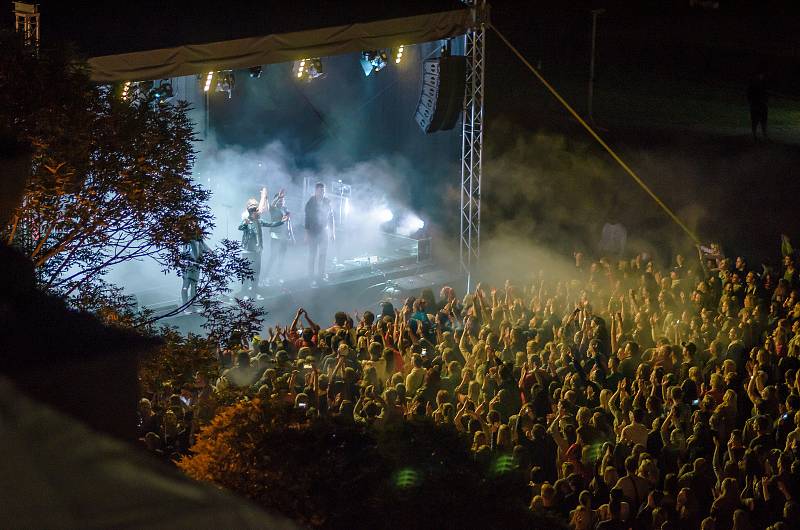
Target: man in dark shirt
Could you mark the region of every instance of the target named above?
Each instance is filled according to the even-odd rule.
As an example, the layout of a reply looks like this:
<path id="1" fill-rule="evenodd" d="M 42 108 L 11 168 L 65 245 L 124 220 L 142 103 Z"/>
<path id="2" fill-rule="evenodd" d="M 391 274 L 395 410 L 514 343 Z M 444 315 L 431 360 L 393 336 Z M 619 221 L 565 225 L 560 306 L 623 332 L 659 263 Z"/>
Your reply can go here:
<path id="1" fill-rule="evenodd" d="M 325 269 L 328 239 L 335 240 L 334 216 L 330 201 L 325 195 L 325 186 L 322 182 L 318 182 L 315 187 L 315 192 L 305 205 L 305 223 L 306 235 L 309 245 L 309 259 L 308 264 L 310 277 L 316 286 L 316 279 L 322 279 L 325 273 Z"/>

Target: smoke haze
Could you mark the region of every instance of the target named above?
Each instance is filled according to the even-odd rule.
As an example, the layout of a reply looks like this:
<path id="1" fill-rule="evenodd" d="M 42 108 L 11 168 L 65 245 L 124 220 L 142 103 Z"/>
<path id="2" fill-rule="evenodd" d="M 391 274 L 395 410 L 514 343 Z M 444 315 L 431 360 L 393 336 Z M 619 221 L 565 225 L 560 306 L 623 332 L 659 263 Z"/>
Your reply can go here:
<path id="1" fill-rule="evenodd" d="M 232 99 L 217 93 L 209 95 L 209 129 L 205 131 L 206 107 L 195 79 L 185 78 L 177 86 L 181 97 L 193 101 L 200 137 L 195 178 L 214 192 L 210 204 L 217 222 L 209 242 L 240 238 L 238 227 L 246 200 L 267 186 L 271 195 L 285 188 L 297 238 L 301 243 L 305 184 L 322 181 L 329 185 L 340 179 L 352 186 L 349 229 L 359 236 L 337 242 L 351 254 L 368 253 L 380 245 L 380 225 L 388 210 L 398 225 L 413 226 L 421 219 L 434 238 L 434 251 L 442 268 L 458 269 L 460 130 L 424 136 L 412 117 L 419 93 L 419 64 L 435 45 L 416 46 L 408 64 L 365 79 L 353 54 L 323 59 L 327 77 L 302 86 L 290 81 L 291 65 L 269 65 L 260 79 L 249 79 L 239 71 Z M 627 228 L 627 253 L 644 252 L 665 264 L 678 252 L 693 252 L 690 240 L 602 149 L 580 133 L 531 132 L 530 128 L 494 115 L 489 108 L 483 168 L 481 277 L 500 285 L 506 278 L 526 278 L 543 270 L 552 278 L 571 263 L 572 252 L 596 253 L 603 224 L 617 221 Z M 638 142 L 610 142 L 649 185 L 703 241 L 719 240 L 730 250 L 760 257 L 782 230 L 777 221 L 758 217 L 766 203 L 788 212 L 800 178 L 794 180 L 785 194 L 775 195 L 769 182 L 793 171 L 794 159 L 782 146 L 766 146 L 758 150 L 737 143 L 719 146 L 711 140 L 687 136 L 684 141 L 644 138 Z M 163 275 L 154 264 L 140 263 L 121 268 L 109 279 L 121 281 L 131 291 L 156 287 L 176 299 L 180 284 L 176 277 Z M 305 273 L 305 248 L 301 245 L 290 256 L 287 278 Z M 765 166 L 771 169 L 770 177 L 764 179 Z"/>

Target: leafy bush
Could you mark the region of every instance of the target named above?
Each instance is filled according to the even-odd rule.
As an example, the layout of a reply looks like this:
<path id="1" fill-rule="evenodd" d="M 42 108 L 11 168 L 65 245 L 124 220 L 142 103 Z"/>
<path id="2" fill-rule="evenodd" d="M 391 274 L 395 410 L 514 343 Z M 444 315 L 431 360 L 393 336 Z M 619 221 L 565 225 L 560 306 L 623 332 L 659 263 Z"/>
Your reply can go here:
<path id="1" fill-rule="evenodd" d="M 162 328 L 159 338 L 164 341 L 161 347 L 141 357 L 139 364 L 139 376 L 140 384 L 143 395 L 149 396 L 169 387 L 167 394 L 180 389 L 183 385 L 193 383 L 196 372 L 201 372 L 212 381 L 217 377 L 219 371 L 215 343 L 205 337 L 191 333 L 186 336 L 171 328 Z"/>
<path id="2" fill-rule="evenodd" d="M 402 422 L 381 430 L 369 431 L 356 424 L 329 419 L 307 419 L 305 413 L 290 407 L 256 399 L 237 403 L 220 411 L 210 425 L 202 430 L 190 456 L 179 463 L 179 467 L 190 477 L 219 485 L 247 497 L 263 507 L 283 514 L 305 525 L 318 528 L 510 528 L 554 527 L 551 523 L 539 521 L 525 508 L 529 497 L 527 477 L 510 466 L 499 466 L 496 461 L 483 464 L 476 462 L 465 443 L 455 431 L 438 428 L 428 423 Z"/>

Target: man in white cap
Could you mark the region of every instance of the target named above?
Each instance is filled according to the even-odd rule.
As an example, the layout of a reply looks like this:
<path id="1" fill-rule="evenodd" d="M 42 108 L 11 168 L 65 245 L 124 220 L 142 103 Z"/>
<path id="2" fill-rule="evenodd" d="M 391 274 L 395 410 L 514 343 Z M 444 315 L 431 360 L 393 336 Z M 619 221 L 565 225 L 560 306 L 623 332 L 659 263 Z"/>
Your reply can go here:
<path id="1" fill-rule="evenodd" d="M 262 188 L 260 203 L 253 198 L 248 200 L 246 216 L 239 226 L 239 230 L 243 231 L 242 242 L 243 254 L 250 262 L 253 273 L 253 279 L 243 281 L 243 289 L 244 298 L 248 299 L 253 293 L 254 289 L 258 287 L 261 265 L 263 242 L 262 227 L 277 227 L 288 221 L 288 215 L 284 216 L 279 220 L 272 222 L 261 219 L 261 215 L 268 206 L 266 188 Z M 255 293 L 256 300 L 263 300 L 261 294 Z"/>

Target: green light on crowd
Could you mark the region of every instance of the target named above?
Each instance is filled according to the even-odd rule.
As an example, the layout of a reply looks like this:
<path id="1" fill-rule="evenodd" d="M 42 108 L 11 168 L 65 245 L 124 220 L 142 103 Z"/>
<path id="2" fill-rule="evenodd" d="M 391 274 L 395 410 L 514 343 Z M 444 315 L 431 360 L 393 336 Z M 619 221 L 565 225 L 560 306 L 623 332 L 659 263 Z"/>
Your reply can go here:
<path id="1" fill-rule="evenodd" d="M 420 481 L 419 473 L 415 470 L 410 468 L 405 468 L 400 470 L 395 474 L 394 481 L 395 486 L 400 489 L 408 489 L 416 486 Z"/>
<path id="2" fill-rule="evenodd" d="M 500 455 L 494 462 L 492 468 L 493 473 L 497 475 L 504 474 L 513 471 L 515 466 L 513 457 L 508 455 Z"/>

